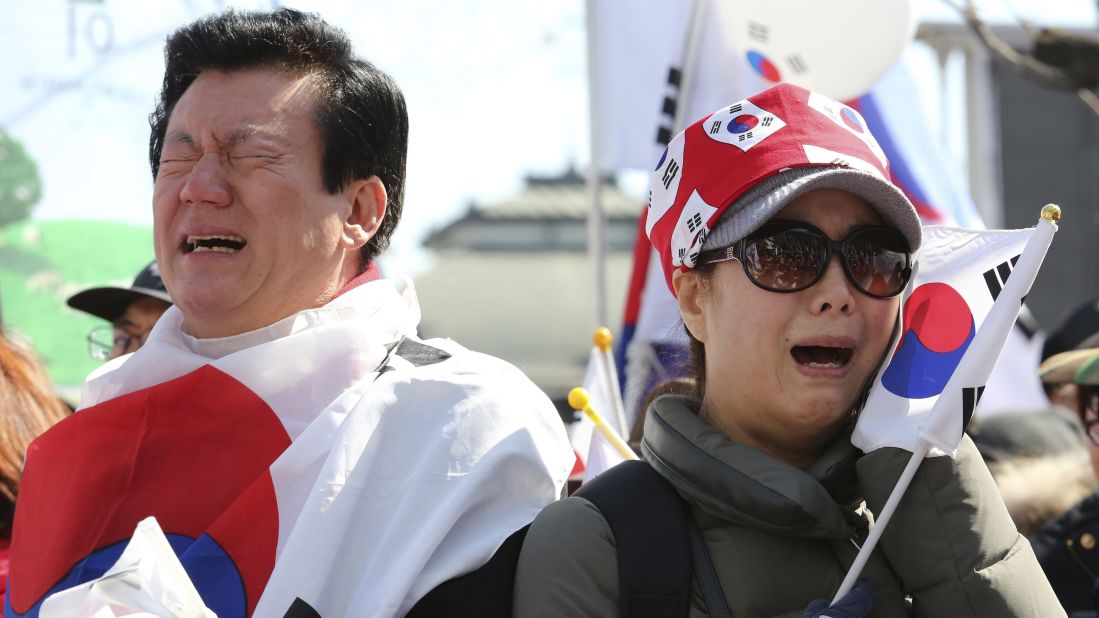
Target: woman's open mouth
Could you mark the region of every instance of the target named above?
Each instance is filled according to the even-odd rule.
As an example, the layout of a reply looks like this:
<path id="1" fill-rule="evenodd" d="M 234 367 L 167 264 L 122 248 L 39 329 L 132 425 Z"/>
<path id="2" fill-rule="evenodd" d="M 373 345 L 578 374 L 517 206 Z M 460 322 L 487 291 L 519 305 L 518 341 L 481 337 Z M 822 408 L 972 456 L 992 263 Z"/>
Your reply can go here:
<path id="1" fill-rule="evenodd" d="M 795 361 L 800 365 L 817 369 L 833 369 L 845 367 L 853 357 L 854 351 L 851 347 L 807 345 L 809 346 L 794 346 L 791 350 L 791 354 Z"/>

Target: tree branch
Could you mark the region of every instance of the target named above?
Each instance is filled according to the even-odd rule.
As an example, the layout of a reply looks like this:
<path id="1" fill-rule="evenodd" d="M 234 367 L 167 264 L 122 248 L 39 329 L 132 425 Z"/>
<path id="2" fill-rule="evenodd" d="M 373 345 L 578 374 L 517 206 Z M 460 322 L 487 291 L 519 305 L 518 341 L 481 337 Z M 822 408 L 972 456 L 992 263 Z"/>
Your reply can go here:
<path id="1" fill-rule="evenodd" d="M 967 2 L 965 7 L 959 6 L 948 0 L 943 0 L 960 12 L 963 18 L 990 51 L 1007 62 L 1016 73 L 1040 82 L 1049 87 L 1062 90 L 1079 90 L 1080 86 L 1063 71 L 1041 62 L 1029 54 L 1021 54 L 994 34 L 989 26 L 979 18 L 971 1 Z"/>

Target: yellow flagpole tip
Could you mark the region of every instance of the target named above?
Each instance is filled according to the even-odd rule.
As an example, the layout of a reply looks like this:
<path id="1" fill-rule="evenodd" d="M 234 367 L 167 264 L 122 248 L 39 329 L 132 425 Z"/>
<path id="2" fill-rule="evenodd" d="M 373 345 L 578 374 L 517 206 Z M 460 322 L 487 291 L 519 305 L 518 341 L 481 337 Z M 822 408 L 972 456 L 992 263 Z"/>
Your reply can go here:
<path id="1" fill-rule="evenodd" d="M 612 346 L 613 338 L 611 331 L 605 327 L 600 327 L 595 330 L 593 337 L 593 344 L 602 351 L 607 350 Z"/>
<path id="2" fill-rule="evenodd" d="M 582 387 L 576 387 L 570 391 L 567 398 L 570 405 L 576 410 L 583 411 L 590 406 L 590 394 Z"/>
<path id="3" fill-rule="evenodd" d="M 1058 205 L 1050 203 L 1044 206 L 1041 210 L 1041 218 L 1056 223 L 1061 219 L 1061 210 Z"/>

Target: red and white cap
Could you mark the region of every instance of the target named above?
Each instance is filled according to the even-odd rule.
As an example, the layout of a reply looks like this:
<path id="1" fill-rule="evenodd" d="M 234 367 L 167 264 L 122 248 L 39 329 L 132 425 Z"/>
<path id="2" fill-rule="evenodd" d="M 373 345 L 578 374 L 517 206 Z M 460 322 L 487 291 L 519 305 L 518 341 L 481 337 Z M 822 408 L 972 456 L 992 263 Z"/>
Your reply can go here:
<path id="1" fill-rule="evenodd" d="M 887 159 L 857 110 L 829 98 L 791 84 L 779 84 L 754 96 L 722 108 L 691 125 L 671 140 L 652 173 L 645 231 L 659 255 L 670 290 L 673 271 L 693 269 L 700 251 L 728 246 L 757 229 L 797 196 L 818 188 L 839 188 L 860 196 L 878 211 L 886 225 L 899 230 L 914 252 L 920 247 L 922 235 L 919 218 L 909 199 L 892 183 Z"/>

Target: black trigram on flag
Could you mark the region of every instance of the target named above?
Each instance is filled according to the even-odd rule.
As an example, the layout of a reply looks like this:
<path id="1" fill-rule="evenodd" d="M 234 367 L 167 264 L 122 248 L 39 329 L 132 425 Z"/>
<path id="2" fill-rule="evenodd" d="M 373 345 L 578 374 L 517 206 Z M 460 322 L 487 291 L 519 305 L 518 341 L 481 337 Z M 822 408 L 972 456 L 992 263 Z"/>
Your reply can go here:
<path id="1" fill-rule="evenodd" d="M 962 397 L 963 430 L 967 427 L 972 417 L 976 407 L 986 387 L 984 386 L 973 388 L 962 388 Z"/>
<path id="2" fill-rule="evenodd" d="M 662 182 L 667 190 L 680 169 L 679 165 L 675 159 L 671 159 L 662 177 Z"/>
<path id="3" fill-rule="evenodd" d="M 695 233 L 702 225 L 702 219 L 700 213 L 696 213 L 686 221 L 689 233 Z"/>
<path id="4" fill-rule="evenodd" d="M 741 103 L 736 103 L 729 108 L 729 114 L 736 114 L 742 111 L 743 107 Z"/>
<path id="5" fill-rule="evenodd" d="M 801 56 L 796 54 L 786 59 L 788 66 L 796 73 L 805 73 L 808 69 L 807 63 Z"/>
<path id="6" fill-rule="evenodd" d="M 751 39 L 761 42 L 767 42 L 769 35 L 769 29 L 766 25 L 750 21 L 748 25 L 748 34 Z"/>
<path id="7" fill-rule="evenodd" d="M 676 67 L 669 67 L 667 78 L 667 94 L 663 101 L 661 111 L 661 120 L 657 131 L 656 140 L 659 146 L 667 146 L 673 136 L 672 132 L 677 109 L 681 78 L 681 70 Z"/>
<path id="8" fill-rule="evenodd" d="M 993 299 L 997 299 L 1008 279 L 1015 265 L 1021 256 L 1017 255 L 1012 258 L 983 273 L 984 280 Z"/>
<path id="9" fill-rule="evenodd" d="M 712 135 L 716 134 L 719 132 L 722 125 L 722 121 L 716 120 L 711 124 L 710 133 Z"/>

